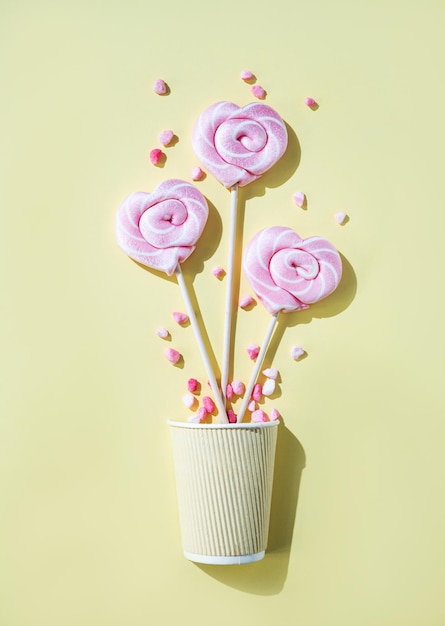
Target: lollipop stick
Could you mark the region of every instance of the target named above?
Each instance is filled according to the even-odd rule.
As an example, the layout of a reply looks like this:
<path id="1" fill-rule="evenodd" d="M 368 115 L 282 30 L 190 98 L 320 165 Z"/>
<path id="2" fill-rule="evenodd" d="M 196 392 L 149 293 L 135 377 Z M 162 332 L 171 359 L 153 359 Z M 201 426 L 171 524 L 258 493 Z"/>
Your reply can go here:
<path id="1" fill-rule="evenodd" d="M 182 293 L 183 298 L 185 302 L 190 321 L 195 335 L 210 385 L 219 414 L 219 421 L 226 424 L 228 421 L 226 410 L 222 399 L 209 357 L 196 316 L 184 278 L 180 265 L 178 265 L 175 271 L 178 283 Z"/>
<path id="2" fill-rule="evenodd" d="M 260 371 L 266 352 L 271 340 L 278 318 L 279 312 L 272 316 L 272 317 L 267 330 L 259 353 L 256 362 L 255 367 L 248 385 L 236 420 L 241 423 L 250 400 L 252 392 Z"/>
<path id="3" fill-rule="evenodd" d="M 232 334 L 233 293 L 234 269 L 235 248 L 237 220 L 238 196 L 238 183 L 231 188 L 231 198 L 230 221 L 227 274 L 224 328 L 223 351 L 221 377 L 221 389 L 224 400 L 226 396 L 226 390 L 228 382 L 230 361 L 230 353 Z"/>

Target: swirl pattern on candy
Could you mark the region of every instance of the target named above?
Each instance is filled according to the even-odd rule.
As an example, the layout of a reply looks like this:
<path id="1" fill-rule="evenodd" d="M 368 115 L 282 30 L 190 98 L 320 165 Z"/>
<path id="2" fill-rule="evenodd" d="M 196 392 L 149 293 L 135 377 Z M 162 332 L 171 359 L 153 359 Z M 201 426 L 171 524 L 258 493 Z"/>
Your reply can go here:
<path id="1" fill-rule="evenodd" d="M 192 144 L 196 154 L 204 166 L 228 189 L 236 184 L 242 187 L 257 179 L 280 159 L 287 147 L 288 136 L 286 127 L 280 116 L 270 107 L 261 103 L 250 103 L 242 108 L 231 102 L 222 101 L 212 105 L 201 114 L 192 130 Z"/>
<path id="2" fill-rule="evenodd" d="M 175 178 L 162 182 L 152 193 L 134 192 L 125 199 L 119 208 L 116 216 L 115 227 L 117 243 L 125 253 L 137 262 L 154 269 L 164 271 L 169 275 L 173 274 L 179 263 L 183 262 L 194 250 L 206 223 L 208 215 L 208 205 L 200 191 L 190 183 Z"/>
<path id="3" fill-rule="evenodd" d="M 316 236 L 303 239 L 293 230 L 287 227 L 275 226 L 261 230 L 255 235 L 246 247 L 243 258 L 243 269 L 253 289 L 268 311 L 275 316 L 279 311 L 287 312 L 301 310 L 331 294 L 339 284 L 342 273 L 342 265 L 339 253 L 331 243 L 320 237 Z"/>

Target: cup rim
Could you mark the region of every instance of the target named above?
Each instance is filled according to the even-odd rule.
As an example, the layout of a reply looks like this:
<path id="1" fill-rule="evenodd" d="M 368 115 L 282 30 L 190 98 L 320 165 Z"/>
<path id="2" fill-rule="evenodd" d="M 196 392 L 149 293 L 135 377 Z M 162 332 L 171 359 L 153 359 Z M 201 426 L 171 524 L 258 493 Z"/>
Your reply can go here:
<path id="1" fill-rule="evenodd" d="M 197 423 L 183 422 L 172 420 L 167 420 L 167 425 L 174 427 L 194 429 L 232 429 L 236 428 L 245 429 L 266 428 L 280 425 L 280 420 L 275 420 L 267 422 L 251 422 L 229 423 L 213 423 L 209 424 L 203 423 Z"/>

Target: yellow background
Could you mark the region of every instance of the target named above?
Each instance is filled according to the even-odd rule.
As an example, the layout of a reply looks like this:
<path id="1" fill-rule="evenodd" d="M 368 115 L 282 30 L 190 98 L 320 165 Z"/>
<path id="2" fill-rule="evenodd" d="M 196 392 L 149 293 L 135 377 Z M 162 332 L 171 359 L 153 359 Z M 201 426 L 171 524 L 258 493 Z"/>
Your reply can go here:
<path id="1" fill-rule="evenodd" d="M 444 195 L 443 191 L 445 6 L 442 0 L 310 0 L 204 2 L 3 0 L 1 10 L 1 237 L 0 626 L 136 626 L 171 623 L 330 626 L 444 626 L 445 516 L 443 271 Z M 265 102 L 277 110 L 290 127 L 290 150 L 281 164 L 241 194 L 245 242 L 262 226 L 288 225 L 304 236 L 317 234 L 330 240 L 343 255 L 346 273 L 337 293 L 307 312 L 288 317 L 270 351 L 281 374 L 280 392 L 272 404 L 282 412 L 269 551 L 261 563 L 234 567 L 198 566 L 182 557 L 167 419 L 188 417 L 181 399 L 188 376 L 205 378 L 191 329 L 174 326 L 170 312 L 184 308 L 177 284 L 134 265 L 115 245 L 113 223 L 118 204 L 133 190 L 151 191 L 165 178 L 189 178 L 197 162 L 190 145 L 192 123 L 205 107 L 221 99 L 244 105 L 255 99 L 238 76 L 242 69 L 251 69 L 268 94 Z M 211 204 L 211 216 L 199 248 L 184 266 L 195 293 L 216 358 L 220 361 L 224 286 L 210 274 L 214 265 L 226 263 L 229 193 L 210 175 L 198 185 Z M 246 380 L 252 368 L 244 346 L 261 342 L 269 317 L 261 305 L 238 314 L 236 373 Z M 163 129 L 172 128 L 180 140 L 169 148 L 164 168 L 153 168 L 147 157 Z M 167 326 L 184 358 L 184 368 L 174 368 L 161 356 L 166 344 L 154 334 L 157 326 Z M 169 82 L 171 94 L 161 99 L 150 88 L 158 77 Z M 308 357 L 295 363 L 288 352 L 295 343 L 304 346 Z M 291 196 L 300 189 L 308 196 L 307 210 L 296 207 Z M 342 227 L 334 220 L 335 211 L 345 211 L 351 219 Z M 313 112 L 304 105 L 305 96 L 314 96 L 320 107 Z M 240 293 L 249 292 L 243 278 Z"/>

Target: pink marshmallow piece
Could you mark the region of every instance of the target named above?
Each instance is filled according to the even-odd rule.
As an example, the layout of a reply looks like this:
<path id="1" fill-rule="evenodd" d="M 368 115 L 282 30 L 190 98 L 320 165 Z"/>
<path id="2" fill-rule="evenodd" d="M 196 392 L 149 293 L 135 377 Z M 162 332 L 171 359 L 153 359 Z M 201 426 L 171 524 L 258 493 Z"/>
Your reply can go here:
<path id="1" fill-rule="evenodd" d="M 163 130 L 159 136 L 159 140 L 162 145 L 167 146 L 170 144 L 174 136 L 174 134 L 172 130 Z"/>
<path id="2" fill-rule="evenodd" d="M 199 389 L 199 383 L 197 379 L 191 378 L 187 380 L 187 388 L 189 392 L 194 393 Z"/>
<path id="3" fill-rule="evenodd" d="M 260 409 L 256 409 L 258 410 L 253 411 L 251 416 L 252 420 L 252 422 L 265 422 L 269 421 L 268 418 L 267 414 L 262 410 Z"/>
<path id="4" fill-rule="evenodd" d="M 257 406 L 255 401 L 253 400 L 251 400 L 248 405 L 248 409 L 250 412 L 254 412 L 256 410 Z"/>
<path id="5" fill-rule="evenodd" d="M 153 86 L 153 90 L 156 94 L 161 95 L 163 95 L 167 93 L 167 85 L 164 80 L 160 79 L 159 79 L 157 80 L 156 80 Z"/>
<path id="6" fill-rule="evenodd" d="M 189 318 L 187 314 L 180 312 L 174 312 L 172 313 L 174 321 L 180 325 L 182 325 L 186 324 L 189 320 Z"/>
<path id="7" fill-rule="evenodd" d="M 234 393 L 238 396 L 242 396 L 244 394 L 245 390 L 245 386 L 243 382 L 239 380 L 233 380 L 231 384 L 232 389 Z"/>
<path id="8" fill-rule="evenodd" d="M 225 271 L 222 266 L 217 266 L 213 268 L 212 273 L 215 277 L 220 278 L 225 274 Z"/>
<path id="9" fill-rule="evenodd" d="M 267 379 L 263 385 L 262 392 L 264 396 L 270 396 L 274 393 L 276 384 L 274 379 L 270 378 L 271 379 Z"/>
<path id="10" fill-rule="evenodd" d="M 306 97 L 304 101 L 307 106 L 311 108 L 317 105 L 316 101 L 312 97 Z"/>
<path id="11" fill-rule="evenodd" d="M 168 338 L 170 333 L 169 332 L 166 328 L 162 327 L 161 327 L 156 330 L 156 333 L 160 338 L 164 339 Z"/>
<path id="12" fill-rule="evenodd" d="M 212 399 L 208 396 L 203 396 L 202 400 L 204 407 L 209 414 L 214 412 L 216 407 Z"/>
<path id="13" fill-rule="evenodd" d="M 259 99 L 264 99 L 265 95 L 265 91 L 263 87 L 259 85 L 253 85 L 250 90 L 255 97 Z"/>
<path id="14" fill-rule="evenodd" d="M 304 206 L 305 202 L 305 195 L 303 192 L 299 191 L 298 191 L 292 195 L 294 201 L 297 206 L 302 207 Z"/>
<path id="15" fill-rule="evenodd" d="M 255 78 L 254 74 L 249 70 L 242 70 L 240 76 L 243 81 L 247 81 L 251 80 Z"/>
<path id="16" fill-rule="evenodd" d="M 300 346 L 293 346 L 291 350 L 291 355 L 294 360 L 298 360 L 299 359 L 305 354 L 305 350 Z"/>
<path id="17" fill-rule="evenodd" d="M 176 350 L 172 348 L 169 348 L 164 351 L 164 355 L 167 360 L 171 363 L 173 364 L 177 364 L 181 357 L 181 354 Z"/>
<path id="18" fill-rule="evenodd" d="M 200 407 L 197 412 L 197 416 L 199 421 L 200 422 L 204 421 L 207 417 L 208 413 L 205 407 Z"/>
<path id="19" fill-rule="evenodd" d="M 233 397 L 234 393 L 232 385 L 229 382 L 226 387 L 226 397 L 228 401 L 231 401 Z"/>
<path id="20" fill-rule="evenodd" d="M 251 305 L 254 301 L 254 300 L 250 295 L 246 295 L 246 296 L 241 297 L 239 301 L 239 307 L 242 308 L 246 308 Z"/>
<path id="21" fill-rule="evenodd" d="M 345 212 L 341 211 L 337 212 L 336 212 L 334 216 L 337 223 L 341 225 L 342 224 L 344 223 L 347 217 L 347 215 Z"/>
<path id="22" fill-rule="evenodd" d="M 230 408 L 227 412 L 227 415 L 229 423 L 236 423 L 237 419 L 237 417 L 233 410 L 231 409 Z"/>
<path id="23" fill-rule="evenodd" d="M 192 168 L 191 175 L 192 180 L 197 181 L 199 181 L 203 179 L 204 175 L 204 171 L 198 166 Z"/>
<path id="24" fill-rule="evenodd" d="M 158 148 L 156 148 L 151 150 L 149 156 L 150 160 L 153 165 L 158 165 L 162 160 L 164 156 L 164 153 Z"/>
<path id="25" fill-rule="evenodd" d="M 258 383 L 257 382 L 254 386 L 252 394 L 252 399 L 257 402 L 258 402 L 261 400 L 262 394 L 262 388 L 260 384 Z"/>
<path id="26" fill-rule="evenodd" d="M 199 423 L 201 422 L 200 417 L 198 413 L 191 415 L 187 420 L 188 423 Z"/>
<path id="27" fill-rule="evenodd" d="M 186 393 L 182 398 L 183 403 L 189 408 L 191 409 L 195 403 L 196 399 L 191 393 Z"/>
<path id="28" fill-rule="evenodd" d="M 278 410 L 274 408 L 272 408 L 270 414 L 270 419 L 271 421 L 275 421 L 279 419 L 281 415 L 280 414 Z"/>
<path id="29" fill-rule="evenodd" d="M 258 356 L 260 349 L 258 345 L 254 344 L 250 344 L 246 349 L 247 353 L 248 353 L 251 360 L 255 360 Z"/>

